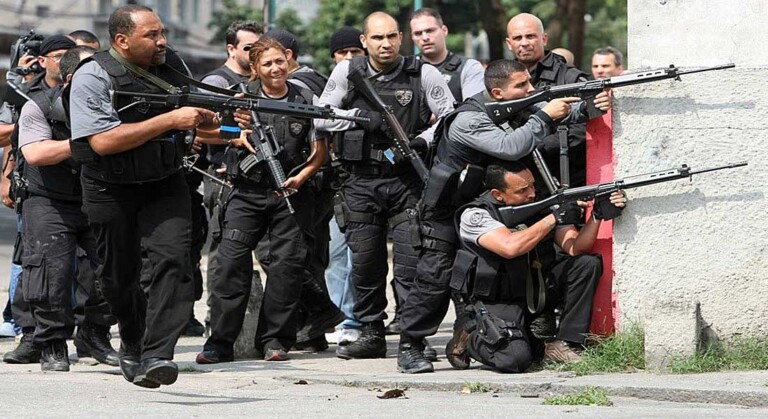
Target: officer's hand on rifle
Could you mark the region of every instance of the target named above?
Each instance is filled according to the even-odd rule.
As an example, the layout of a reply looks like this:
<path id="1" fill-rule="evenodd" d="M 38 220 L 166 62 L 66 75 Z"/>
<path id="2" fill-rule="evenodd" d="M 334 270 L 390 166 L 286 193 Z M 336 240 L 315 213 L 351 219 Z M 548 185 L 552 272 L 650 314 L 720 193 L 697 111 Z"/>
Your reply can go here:
<path id="1" fill-rule="evenodd" d="M 201 108 L 191 107 L 180 107 L 182 108 L 175 109 L 166 114 L 168 117 L 173 118 L 174 127 L 179 130 L 188 130 L 195 129 L 199 127 L 206 128 L 215 128 L 216 114 L 209 110 Z"/>
<path id="2" fill-rule="evenodd" d="M 596 108 L 604 112 L 606 112 L 611 109 L 611 105 L 612 103 L 611 98 L 610 89 L 607 89 L 597 95 L 594 100 L 594 104 Z"/>
<path id="3" fill-rule="evenodd" d="M 241 130 L 240 137 L 232 140 L 230 143 L 233 146 L 239 148 L 244 148 L 248 150 L 255 155 L 256 151 L 253 146 L 248 139 L 248 137 L 252 131 L 250 130 Z"/>
<path id="4" fill-rule="evenodd" d="M 421 137 L 416 137 L 409 142 L 410 147 L 416 152 L 421 155 L 424 156 L 428 150 L 429 146 L 425 139 Z"/>
<path id="5" fill-rule="evenodd" d="M 251 112 L 249 109 L 243 109 L 237 108 L 233 114 L 233 116 L 238 125 L 242 129 L 249 129 L 252 123 Z"/>
<path id="6" fill-rule="evenodd" d="M 610 196 L 602 195 L 604 196 L 599 196 L 595 199 L 593 207 L 593 217 L 597 220 L 610 220 L 616 218 L 621 214 L 626 205 L 627 199 L 626 194 L 622 191 L 615 191 Z"/>
<path id="7" fill-rule="evenodd" d="M 370 119 L 366 122 L 357 122 L 358 126 L 359 126 L 367 132 L 374 132 L 378 130 L 383 127 L 386 127 L 386 123 L 384 117 L 380 112 L 368 110 L 360 110 L 357 116 Z"/>
<path id="8" fill-rule="evenodd" d="M 288 178 L 281 185 L 283 189 L 297 190 L 301 187 L 306 180 L 300 173 L 296 175 Z"/>
<path id="9" fill-rule="evenodd" d="M 554 99 L 546 104 L 542 109 L 547 115 L 554 120 L 559 120 L 564 118 L 568 116 L 571 110 L 571 105 L 569 104 L 580 101 L 581 99 L 577 97 L 567 97 L 565 98 Z"/>
<path id="10" fill-rule="evenodd" d="M 556 205 L 551 208 L 553 214 L 557 225 L 572 225 L 581 223 L 584 209 L 588 204 L 582 201 L 573 201 L 560 205 Z"/>

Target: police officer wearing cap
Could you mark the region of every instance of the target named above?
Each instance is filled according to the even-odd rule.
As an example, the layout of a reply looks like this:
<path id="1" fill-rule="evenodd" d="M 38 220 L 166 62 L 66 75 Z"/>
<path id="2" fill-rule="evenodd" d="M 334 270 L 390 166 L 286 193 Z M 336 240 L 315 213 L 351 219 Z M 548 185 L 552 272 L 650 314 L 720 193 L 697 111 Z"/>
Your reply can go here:
<path id="1" fill-rule="evenodd" d="M 120 366 L 125 379 L 141 387 L 154 388 L 175 383 L 179 368 L 172 362 L 176 341 L 187 323 L 193 300 L 193 285 L 189 274 L 190 224 L 190 197 L 181 167 L 182 159 L 187 149 L 185 131 L 198 127 L 212 129 L 217 127 L 215 114 L 208 110 L 190 107 L 169 110 L 165 107 L 135 103 L 130 95 L 111 96 L 113 90 L 165 94 L 187 84 L 183 62 L 166 47 L 165 29 L 160 19 L 150 8 L 134 5 L 117 8 L 109 18 L 110 50 L 97 53 L 77 70 L 73 78 L 70 100 L 73 146 L 73 155 L 85 163 L 82 170 L 83 207 L 95 235 L 99 266 L 97 272 L 106 298 L 119 322 L 121 343 Z M 139 285 L 142 245 L 146 251 L 153 270 L 145 294 Z"/>

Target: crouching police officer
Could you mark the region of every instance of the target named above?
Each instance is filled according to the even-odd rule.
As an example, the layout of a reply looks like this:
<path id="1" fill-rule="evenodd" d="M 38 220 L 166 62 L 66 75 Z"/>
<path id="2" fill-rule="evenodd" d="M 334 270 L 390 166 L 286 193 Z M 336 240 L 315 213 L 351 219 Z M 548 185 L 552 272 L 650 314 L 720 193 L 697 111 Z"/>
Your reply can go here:
<path id="1" fill-rule="evenodd" d="M 488 166 L 485 182 L 489 190 L 457 212 L 459 232 L 462 243 L 454 264 L 451 286 L 459 292 L 470 295 L 475 318 L 458 337 L 451 340 L 447 348 L 448 361 L 457 369 L 468 368 L 470 357 L 502 372 L 524 372 L 534 359 L 528 325 L 528 313 L 535 313 L 545 305 L 549 307 L 563 306 L 556 340 L 546 343 L 544 359 L 556 362 L 570 362 L 579 360 L 578 348 L 583 345 L 589 325 L 595 287 L 602 272 L 602 262 L 599 255 L 590 255 L 601 221 L 619 216 L 626 203 L 626 196 L 620 191 L 596 200 L 591 217 L 580 231 L 574 227 L 582 218 L 586 202 L 572 202 L 552 209 L 552 213 L 526 220 L 517 225 L 504 225 L 499 207 L 527 204 L 535 201 L 534 179 L 530 171 L 518 161 Z M 554 243 L 569 256 L 555 262 Z"/>

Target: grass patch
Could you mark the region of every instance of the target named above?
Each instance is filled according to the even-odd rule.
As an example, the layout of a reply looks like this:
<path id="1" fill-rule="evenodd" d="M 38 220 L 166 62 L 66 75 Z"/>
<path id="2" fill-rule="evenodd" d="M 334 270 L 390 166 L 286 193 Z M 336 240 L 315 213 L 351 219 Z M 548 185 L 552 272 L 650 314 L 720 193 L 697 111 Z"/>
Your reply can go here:
<path id="1" fill-rule="evenodd" d="M 726 343 L 717 342 L 709 345 L 706 349 L 688 357 L 673 358 L 668 367 L 669 372 L 677 374 L 704 373 L 725 370 L 761 370 L 768 369 L 768 339 L 748 338 L 738 338 Z"/>
<path id="2" fill-rule="evenodd" d="M 494 391 L 494 390 L 490 384 L 483 383 L 479 382 L 465 382 L 465 386 L 462 392 L 467 393 L 486 393 Z"/>
<path id="3" fill-rule="evenodd" d="M 608 399 L 608 395 L 604 390 L 594 387 L 587 386 L 579 393 L 569 395 L 555 396 L 545 398 L 544 403 L 546 405 L 573 405 L 596 406 L 611 406 L 612 402 Z"/>
<path id="4" fill-rule="evenodd" d="M 595 346 L 587 349 L 582 352 L 582 362 L 555 365 L 554 368 L 561 371 L 572 371 L 579 375 L 585 375 L 597 372 L 618 372 L 633 371 L 645 368 L 644 343 L 644 329 L 638 324 L 632 324 L 620 332 L 607 338 Z"/>

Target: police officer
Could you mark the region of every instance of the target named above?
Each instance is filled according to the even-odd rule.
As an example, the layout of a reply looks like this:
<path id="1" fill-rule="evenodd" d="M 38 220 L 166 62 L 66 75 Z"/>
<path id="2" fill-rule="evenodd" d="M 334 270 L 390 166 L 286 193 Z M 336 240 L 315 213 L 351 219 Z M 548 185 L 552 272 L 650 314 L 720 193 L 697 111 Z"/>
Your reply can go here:
<path id="1" fill-rule="evenodd" d="M 508 22 L 506 43 L 509 49 L 519 62 L 527 67 L 531 76 L 533 86 L 538 89 L 546 86 L 567 84 L 588 81 L 588 76 L 576 68 L 568 65 L 563 57 L 545 49 L 549 36 L 544 32 L 542 22 L 534 15 L 523 13 L 515 16 Z M 586 125 L 581 123 L 562 126 L 559 131 L 546 139 L 542 151 L 546 165 L 558 175 L 561 174 L 560 163 L 561 143 L 566 143 L 565 138 L 561 141 L 561 136 L 567 136 L 569 168 L 569 182 L 562 181 L 570 186 L 584 186 L 586 181 Z"/>
<path id="2" fill-rule="evenodd" d="M 446 37 L 449 29 L 444 25 L 441 15 L 435 10 L 430 8 L 422 8 L 413 12 L 410 19 L 411 38 L 421 52 L 420 59 L 435 66 L 441 73 L 445 79 L 456 101 L 460 103 L 465 99 L 485 90 L 483 79 L 484 70 L 482 65 L 479 61 L 456 54 L 448 50 L 446 44 Z"/>
<path id="3" fill-rule="evenodd" d="M 271 260 L 256 333 L 256 347 L 266 361 L 284 361 L 296 338 L 296 323 L 295 314 L 301 291 L 304 268 L 309 258 L 308 235 L 311 231 L 308 227 L 313 215 L 312 194 L 305 183 L 325 160 L 325 143 L 321 140 L 315 141 L 313 120 L 286 115 L 264 114 L 259 116 L 262 124 L 271 126 L 276 140 L 283 149 L 279 156 L 281 166 L 288 177 L 282 185 L 274 185 L 266 162 L 249 163 L 256 153 L 254 147 L 245 136 L 232 141 L 233 148 L 227 151 L 227 168 L 234 177 L 234 187 L 227 201 L 222 229 L 222 239 L 219 249 L 220 272 L 213 282 L 211 316 L 211 335 L 196 358 L 197 363 L 206 364 L 233 361 L 233 344 L 241 330 L 250 291 L 253 268 L 251 253 L 265 234 L 269 234 L 269 253 Z M 263 38 L 253 44 L 249 52 L 253 75 L 248 87 L 250 93 L 269 99 L 308 104 L 313 102 L 312 92 L 287 83 L 288 63 L 285 47 L 273 39 Z M 298 191 L 288 197 L 279 197 L 276 188 Z"/>
<path id="4" fill-rule="evenodd" d="M 83 207 L 95 235 L 100 266 L 97 271 L 106 298 L 119 322 L 121 342 L 120 365 L 125 379 L 139 386 L 152 388 L 175 383 L 179 369 L 172 361 L 175 343 L 187 323 L 192 304 L 193 285 L 189 274 L 190 224 L 190 200 L 184 176 L 180 170 L 182 158 L 186 152 L 185 131 L 198 127 L 212 129 L 217 126 L 215 113 L 204 109 L 184 107 L 170 111 L 166 108 L 143 104 L 128 106 L 136 102 L 129 96 L 111 97 L 111 90 L 166 94 L 187 83 L 183 77 L 185 68 L 178 56 L 166 49 L 165 29 L 158 16 L 148 7 L 129 5 L 114 10 L 109 19 L 110 50 L 97 53 L 80 67 L 73 77 L 70 104 L 74 155 L 82 162 Z M 145 296 L 139 285 L 142 244 L 153 266 Z"/>
<path id="5" fill-rule="evenodd" d="M 72 333 L 75 324 L 72 309 L 72 279 L 74 275 L 77 246 L 82 247 L 95 264 L 96 258 L 95 239 L 89 230 L 87 220 L 81 209 L 80 167 L 71 159 L 70 138 L 62 96 L 64 78 L 70 75 L 79 62 L 81 53 L 90 55 L 94 52 L 76 48 L 74 43 L 67 37 L 56 35 L 46 39 L 41 46 L 41 65 L 45 70 L 45 84 L 50 87 L 46 91 L 39 87 L 29 91 L 30 99 L 22 109 L 19 122 L 19 148 L 25 160 L 24 177 L 27 181 L 28 196 L 25 200 L 23 213 L 24 267 L 23 290 L 25 299 L 30 303 L 36 324 L 34 342 L 42 348 L 41 365 L 42 371 L 69 371 L 66 340 Z M 95 308 L 86 306 L 86 321 L 79 329 L 75 342 L 80 356 L 92 353 L 101 361 L 117 367 L 117 354 L 109 343 L 110 312 L 107 303 L 102 300 Z M 93 276 L 86 275 L 87 284 L 82 284 L 94 301 L 98 299 Z M 101 316 L 95 316 L 93 311 L 99 312 Z"/>
<path id="6" fill-rule="evenodd" d="M 402 57 L 399 52 L 402 36 L 395 19 L 383 12 L 375 12 L 365 18 L 361 40 L 370 55 L 342 62 L 335 67 L 319 103 L 347 109 L 369 118 L 371 122 L 358 126 L 346 125 L 350 130 L 333 146 L 351 175 L 341 187 L 347 202 L 343 206 L 347 221 L 345 235 L 353 255 L 351 278 L 357 297 L 354 313 L 363 326 L 358 341 L 337 347 L 337 356 L 344 358 L 375 358 L 387 355 L 384 328 L 386 301 L 385 289 L 387 269 L 386 226 L 393 227 L 394 275 L 399 295 L 406 295 L 415 274 L 418 242 L 411 236 L 411 226 L 418 228 L 416 205 L 422 189 L 422 182 L 409 162 L 395 160 L 394 165 L 386 157 L 384 152 L 392 146 L 392 137 L 382 117 L 347 78 L 350 73 L 359 72 L 372 79 L 375 90 L 392 108 L 406 133 L 414 137 L 410 146 L 416 150 L 424 150 L 431 139 L 433 128 L 426 130 L 430 115 L 443 116 L 452 110 L 454 99 L 443 78 L 435 68 L 412 57 Z"/>
<path id="7" fill-rule="evenodd" d="M 495 124 L 484 107 L 486 102 L 518 99 L 529 95 L 534 91 L 527 69 L 517 61 L 498 60 L 489 64 L 484 76 L 487 91 L 469 98 L 457 109 L 446 117 L 439 126 L 437 150 L 423 196 L 420 210 L 422 222 L 422 245 L 415 283 L 404 304 L 400 345 L 420 348 L 424 338 L 435 333 L 446 313 L 450 293 L 448 285 L 457 245 L 453 219 L 456 209 L 479 194 L 485 166 L 497 160 L 518 160 L 528 155 L 554 130 L 557 123 L 586 119 L 588 104 L 583 102 L 573 106 L 569 105 L 577 98 L 558 99 L 537 105 L 538 110 L 531 116 L 516 123 Z M 400 371 L 409 373 L 432 372 L 432 364 L 417 351 L 402 351 L 403 356 L 398 359 Z M 602 93 L 592 104 L 606 109 L 610 104 L 606 94 Z M 460 300 L 457 304 L 457 330 L 461 329 L 464 315 Z M 459 181 L 463 171 L 463 181 Z"/>
<path id="8" fill-rule="evenodd" d="M 503 206 L 533 203 L 536 197 L 533 174 L 519 161 L 488 166 L 485 182 L 488 190 L 477 199 L 459 210 L 459 233 L 462 245 L 454 266 L 454 277 L 464 282 L 473 277 L 473 285 L 468 290 L 475 305 L 475 324 L 462 333 L 468 347 L 451 362 L 455 367 L 468 368 L 470 357 L 501 372 L 524 372 L 534 358 L 531 347 L 526 311 L 531 310 L 526 297 L 534 289 L 527 284 L 539 278 L 546 278 L 547 285 L 545 293 L 546 305 L 564 305 L 555 341 L 546 343 L 544 360 L 556 362 L 571 362 L 579 360 L 578 348 L 582 347 L 589 327 L 594 290 L 602 271 L 602 262 L 599 255 L 590 255 L 601 221 L 619 216 L 626 203 L 624 192 L 614 192 L 608 199 L 594 205 L 592 215 L 580 231 L 572 225 L 581 221 L 587 202 L 573 202 L 553 208 L 552 213 L 543 217 L 539 215 L 516 225 L 505 225 L 498 209 Z M 556 262 L 552 241 L 569 256 Z"/>

